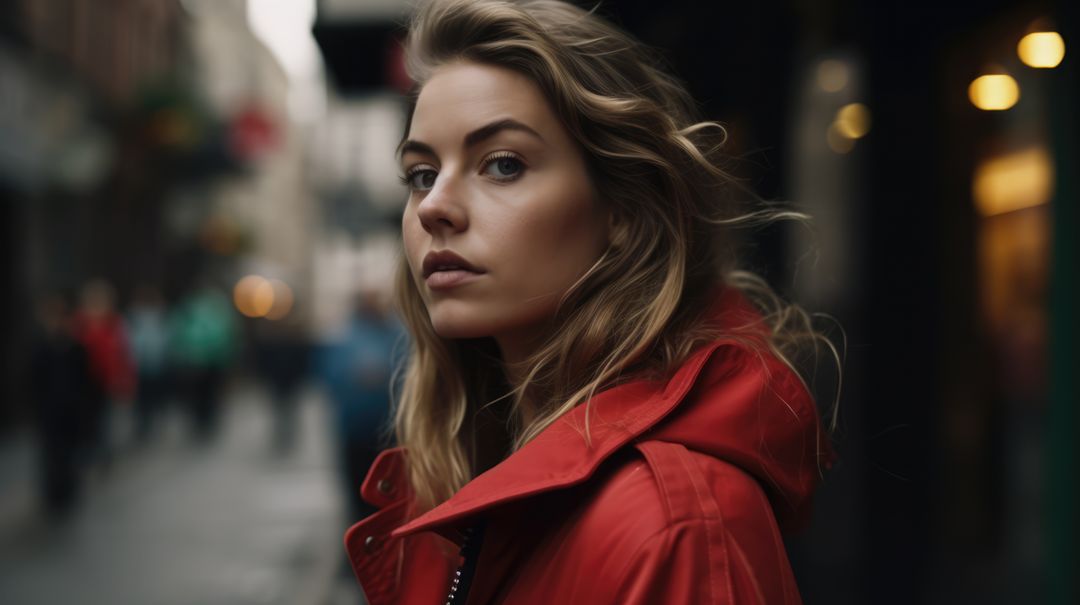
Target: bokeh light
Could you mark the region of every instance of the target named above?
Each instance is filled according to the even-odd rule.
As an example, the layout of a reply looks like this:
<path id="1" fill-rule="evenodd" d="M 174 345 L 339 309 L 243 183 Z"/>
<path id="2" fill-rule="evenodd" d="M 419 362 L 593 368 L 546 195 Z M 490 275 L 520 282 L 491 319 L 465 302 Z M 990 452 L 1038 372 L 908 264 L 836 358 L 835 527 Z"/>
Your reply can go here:
<path id="1" fill-rule="evenodd" d="M 971 102 L 979 109 L 990 111 L 1008 110 L 1018 102 L 1020 94 L 1019 87 L 1015 79 L 1006 74 L 988 74 L 976 78 L 970 85 L 968 91 Z"/>
<path id="2" fill-rule="evenodd" d="M 1044 147 L 1035 147 L 988 159 L 976 167 L 973 182 L 973 197 L 979 213 L 984 216 L 992 216 L 1045 204 L 1052 198 L 1054 173 L 1052 158 Z"/>
<path id="3" fill-rule="evenodd" d="M 1031 33 L 1023 37 L 1018 44 L 1017 49 L 1018 56 L 1028 66 L 1038 68 L 1053 68 L 1058 66 L 1064 58 L 1065 52 L 1065 45 L 1062 36 L 1056 32 L 1045 31 Z"/>
<path id="4" fill-rule="evenodd" d="M 871 119 L 870 112 L 866 105 L 859 103 L 851 103 L 843 107 L 838 111 L 835 122 L 837 131 L 843 136 L 850 139 L 859 139 L 866 135 L 870 129 Z"/>
<path id="5" fill-rule="evenodd" d="M 273 320 L 280 320 L 287 316 L 293 307 L 294 298 L 292 290 L 285 282 L 277 279 L 272 279 L 268 281 L 272 291 L 272 296 L 271 305 L 264 315 L 266 319 Z"/>
<path id="6" fill-rule="evenodd" d="M 248 317 L 264 317 L 273 307 L 275 295 L 273 284 L 265 278 L 257 275 L 249 275 L 238 281 L 234 288 L 233 294 L 235 306 L 240 313 Z"/>

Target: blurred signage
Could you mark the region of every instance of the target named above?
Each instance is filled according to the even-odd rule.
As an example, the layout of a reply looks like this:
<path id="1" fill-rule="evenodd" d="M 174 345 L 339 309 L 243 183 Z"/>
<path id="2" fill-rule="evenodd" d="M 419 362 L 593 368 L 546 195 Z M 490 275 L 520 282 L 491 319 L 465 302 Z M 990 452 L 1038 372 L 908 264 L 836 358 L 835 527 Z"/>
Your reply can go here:
<path id="1" fill-rule="evenodd" d="M 403 24 L 413 3 L 400 0 L 319 0 L 313 32 L 329 73 L 339 92 L 343 94 L 363 94 L 385 90 L 407 91 L 412 84 L 405 73 L 401 49 L 401 41 L 404 35 Z"/>
<path id="2" fill-rule="evenodd" d="M 320 17 L 329 20 L 373 20 L 400 21 L 413 3 L 407 0 L 319 0 L 318 9 Z"/>
<path id="3" fill-rule="evenodd" d="M 339 92 L 343 94 L 363 94 L 390 89 L 400 90 L 409 86 L 407 79 L 403 79 L 404 69 L 401 50 L 401 38 L 404 32 L 398 24 L 391 22 L 369 21 L 325 21 L 317 20 L 313 32 L 324 59 L 328 71 Z"/>
<path id="4" fill-rule="evenodd" d="M 279 139 L 277 126 L 266 111 L 256 106 L 249 106 L 234 115 L 228 127 L 228 135 L 229 147 L 234 156 L 242 160 L 254 160 L 276 147 Z"/>

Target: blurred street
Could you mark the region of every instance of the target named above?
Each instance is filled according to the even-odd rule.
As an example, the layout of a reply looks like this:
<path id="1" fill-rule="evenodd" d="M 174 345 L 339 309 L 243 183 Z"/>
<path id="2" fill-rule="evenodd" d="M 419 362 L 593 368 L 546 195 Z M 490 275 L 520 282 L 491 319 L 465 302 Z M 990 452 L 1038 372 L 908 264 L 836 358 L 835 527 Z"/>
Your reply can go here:
<path id="1" fill-rule="evenodd" d="M 76 602 L 86 604 L 354 604 L 361 601 L 353 579 L 340 573 L 344 560 L 342 507 L 334 472 L 332 446 L 326 435 L 326 408 L 318 390 L 304 389 L 300 401 L 298 438 L 292 451 L 277 454 L 271 447 L 272 410 L 263 391 L 246 384 L 230 389 L 219 435 L 209 443 L 192 442 L 185 418 L 175 408 L 167 411 L 158 437 L 142 446 L 131 445 L 116 452 L 109 470 L 91 473 L 82 507 L 62 522 L 52 522 L 39 511 L 34 471 L 35 449 L 30 432 L 2 443 L 0 459 L 0 603 L 26 605 Z M 113 428 L 123 433 L 122 419 Z"/>

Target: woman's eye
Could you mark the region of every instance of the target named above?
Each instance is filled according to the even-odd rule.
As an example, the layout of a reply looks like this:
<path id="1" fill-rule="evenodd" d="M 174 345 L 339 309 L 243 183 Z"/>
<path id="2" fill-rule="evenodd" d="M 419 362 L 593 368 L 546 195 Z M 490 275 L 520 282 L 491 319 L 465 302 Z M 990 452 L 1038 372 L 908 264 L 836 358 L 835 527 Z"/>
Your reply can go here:
<path id="1" fill-rule="evenodd" d="M 437 174 L 434 170 L 428 169 L 415 169 L 411 171 L 402 179 L 409 188 L 413 190 L 425 191 L 429 190 L 434 186 Z"/>
<path id="2" fill-rule="evenodd" d="M 522 161 L 516 157 L 507 155 L 505 156 L 500 156 L 489 159 L 484 166 L 483 171 L 486 174 L 497 180 L 507 181 L 512 180 L 520 176 L 524 169 L 524 165 Z"/>

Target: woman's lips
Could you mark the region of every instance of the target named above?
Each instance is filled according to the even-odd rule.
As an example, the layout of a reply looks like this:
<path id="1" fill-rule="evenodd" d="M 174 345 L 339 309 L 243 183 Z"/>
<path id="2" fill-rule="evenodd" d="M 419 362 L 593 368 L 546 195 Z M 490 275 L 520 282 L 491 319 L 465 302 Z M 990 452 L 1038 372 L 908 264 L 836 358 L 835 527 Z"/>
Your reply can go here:
<path id="1" fill-rule="evenodd" d="M 482 274 L 463 269 L 439 270 L 431 273 L 425 278 L 426 285 L 432 290 L 447 290 L 469 282 Z"/>
<path id="2" fill-rule="evenodd" d="M 483 269 L 476 267 L 460 256 L 449 250 L 429 252 L 422 261 L 422 275 L 427 286 L 433 290 L 446 290 L 464 284 L 484 273 Z"/>

